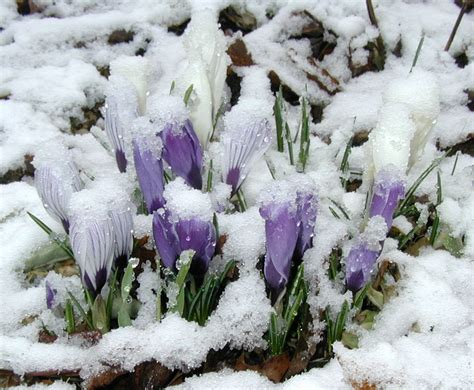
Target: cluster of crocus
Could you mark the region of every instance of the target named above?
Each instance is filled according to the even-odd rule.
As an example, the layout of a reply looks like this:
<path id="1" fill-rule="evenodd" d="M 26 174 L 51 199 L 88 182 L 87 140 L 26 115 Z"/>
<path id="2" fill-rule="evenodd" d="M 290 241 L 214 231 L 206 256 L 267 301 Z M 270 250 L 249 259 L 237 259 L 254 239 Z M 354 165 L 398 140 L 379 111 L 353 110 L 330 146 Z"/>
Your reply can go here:
<path id="1" fill-rule="evenodd" d="M 434 123 L 439 112 L 439 99 L 436 81 L 430 75 L 418 70 L 405 79 L 394 81 L 388 88 L 384 96 L 384 105 L 381 110 L 376 128 L 372 132 L 370 138 L 374 175 L 369 213 L 370 220 L 378 217 L 382 217 L 388 232 L 392 225 L 394 212 L 399 201 L 405 197 L 406 178 L 406 172 L 416 161 L 424 147 L 429 131 Z M 385 237 L 380 237 L 380 245 L 376 248 L 369 246 L 363 234 L 357 241 L 350 251 L 346 259 L 346 285 L 351 291 L 358 291 L 369 279 L 377 259 L 380 255 Z"/>
<path id="2" fill-rule="evenodd" d="M 264 266 L 264 272 L 265 278 L 272 291 L 274 301 L 285 287 L 289 279 L 292 262 L 294 258 L 301 260 L 306 250 L 312 247 L 313 243 L 314 230 L 317 214 L 317 200 L 311 185 L 303 182 L 299 179 L 295 181 L 275 182 L 261 198 L 260 213 L 265 222 L 266 252 Z"/>
<path id="3" fill-rule="evenodd" d="M 153 216 L 153 232 L 156 246 L 165 267 L 174 271 L 178 269 L 177 261 L 183 251 L 191 250 L 195 252 L 191 265 L 191 273 L 197 276 L 201 276 L 205 274 L 209 266 L 210 261 L 214 254 L 216 245 L 216 232 L 212 220 L 212 205 L 208 195 L 187 186 L 182 179 L 178 178 L 167 186 L 165 193 L 166 204 L 164 208 L 155 212 Z"/>
<path id="4" fill-rule="evenodd" d="M 132 233 L 133 226 L 132 209 L 128 196 L 119 186 L 106 180 L 102 181 L 100 185 L 91 183 L 98 187 L 93 189 L 83 189 L 84 185 L 79 176 L 79 172 L 68 151 L 61 143 L 57 145 L 49 145 L 37 153 L 34 163 L 36 167 L 35 176 L 35 185 L 46 209 L 54 219 L 61 221 L 69 237 L 74 257 L 80 270 L 84 287 L 94 295 L 99 294 L 108 279 L 112 266 L 123 267 L 126 263 L 131 253 L 133 244 Z M 54 296 L 53 291 L 48 291 L 47 300 L 50 304 Z"/>
<path id="5" fill-rule="evenodd" d="M 70 199 L 73 193 L 79 191 L 83 188 L 83 183 L 80 177 L 77 167 L 71 158 L 65 146 L 59 144 L 53 146 L 46 151 L 39 150 L 33 162 L 35 166 L 35 186 L 46 210 L 52 218 L 61 223 L 66 233 L 69 233 L 69 229 L 70 223 L 67 211 Z"/>

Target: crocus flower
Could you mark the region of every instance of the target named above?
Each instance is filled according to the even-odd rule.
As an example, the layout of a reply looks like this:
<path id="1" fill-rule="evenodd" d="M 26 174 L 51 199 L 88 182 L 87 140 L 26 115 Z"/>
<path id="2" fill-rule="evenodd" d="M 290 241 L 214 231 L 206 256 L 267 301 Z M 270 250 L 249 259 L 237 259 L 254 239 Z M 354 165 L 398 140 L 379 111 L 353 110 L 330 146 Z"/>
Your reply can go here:
<path id="1" fill-rule="evenodd" d="M 155 212 L 153 216 L 153 232 L 157 249 L 165 266 L 175 272 L 178 267 L 176 262 L 184 250 L 195 250 L 191 265 L 191 272 L 195 275 L 203 275 L 208 268 L 210 260 L 214 254 L 216 243 L 216 232 L 212 221 L 213 215 L 212 204 L 208 193 L 204 193 L 188 186 L 183 179 L 179 177 L 167 184 L 164 194 L 166 204 L 164 208 Z"/>
<path id="2" fill-rule="evenodd" d="M 296 258 L 301 259 L 307 249 L 311 248 L 313 244 L 314 229 L 317 213 L 316 196 L 306 188 L 298 188 L 298 183 L 289 181 L 276 184 L 270 188 L 268 193 L 270 198 L 264 199 L 260 208 L 260 214 L 265 221 L 266 251 L 264 267 L 265 278 L 273 291 L 276 298 L 288 282 L 292 260 Z"/>
<path id="3" fill-rule="evenodd" d="M 232 192 L 235 194 L 251 169 L 253 164 L 266 152 L 271 142 L 271 127 L 266 119 L 262 119 L 253 123 L 242 121 L 243 125 L 237 126 L 227 130 L 223 137 L 225 150 L 224 155 L 224 167 L 223 171 L 224 181 L 228 184 L 232 186 Z"/>
<path id="4" fill-rule="evenodd" d="M 57 161 L 50 161 L 42 163 L 35 159 L 35 186 L 46 210 L 54 219 L 62 223 L 64 229 L 68 234 L 69 230 L 69 219 L 67 210 L 70 199 L 73 193 L 79 191 L 83 188 L 83 184 L 79 176 L 79 172 L 75 164 L 70 160 L 68 155 L 65 152 L 63 157 L 60 153 Z"/>
<path id="5" fill-rule="evenodd" d="M 164 189 L 163 166 L 161 155 L 162 142 L 154 133 L 150 134 L 150 128 L 152 131 L 152 125 L 144 118 L 140 118 L 135 124 L 135 128 L 143 130 L 142 134 L 137 135 L 133 142 L 133 151 L 135 166 L 139 182 L 149 214 L 160 208 L 164 205 L 163 193 Z"/>
<path id="6" fill-rule="evenodd" d="M 287 202 L 282 204 L 274 203 L 263 205 L 260 209 L 260 214 L 265 221 L 266 251 L 264 266 L 264 275 L 270 287 L 274 290 L 276 295 L 285 287 L 288 281 L 291 267 L 291 263 L 295 249 L 298 237 L 298 229 L 296 212 L 292 208 L 291 203 Z"/>
<path id="7" fill-rule="evenodd" d="M 69 236 L 75 260 L 81 272 L 82 283 L 94 296 L 100 294 L 110 275 L 114 258 L 115 247 L 114 242 L 115 237 L 113 223 L 107 212 L 106 207 L 95 199 L 92 190 L 84 190 L 71 202 L 73 207 L 70 207 L 71 217 L 71 226 Z"/>
<path id="8" fill-rule="evenodd" d="M 315 194 L 305 191 L 297 191 L 297 198 L 298 232 L 298 239 L 296 245 L 296 257 L 302 258 L 306 250 L 313 247 L 314 228 L 317 215 L 317 203 Z"/>
<path id="9" fill-rule="evenodd" d="M 378 215 L 383 217 L 389 230 L 391 228 L 393 220 L 393 215 L 398 203 L 405 196 L 405 183 L 396 173 L 389 169 L 387 170 L 383 170 L 378 173 L 374 184 L 369 216 L 372 217 Z"/>
<path id="10" fill-rule="evenodd" d="M 114 207 L 109 210 L 109 214 L 113 226 L 115 243 L 114 248 L 114 263 L 116 267 L 125 268 L 133 249 L 133 221 L 131 209 L 131 204 L 130 206 L 127 201 L 122 207 Z"/>
<path id="11" fill-rule="evenodd" d="M 192 187 L 198 189 L 202 189 L 202 151 L 201 146 L 191 123 L 188 119 L 181 124 L 175 123 L 167 123 L 159 134 L 160 134 L 163 144 L 163 157 L 175 174 L 181 177 Z"/>
<path id="12" fill-rule="evenodd" d="M 209 263 L 215 252 L 216 240 L 216 234 L 215 229 L 211 221 L 206 221 L 196 217 L 181 220 L 180 218 L 174 223 L 171 213 L 167 211 L 162 212 L 158 211 L 153 214 L 153 232 L 156 246 L 165 267 L 177 271 L 176 262 L 184 250 L 194 250 L 195 252 L 191 265 L 190 271 L 195 275 L 204 275 L 209 266 Z"/>
<path id="13" fill-rule="evenodd" d="M 231 62 L 226 52 L 226 44 L 224 35 L 217 23 L 218 11 L 199 6 L 193 13 L 185 34 L 185 43 L 189 64 L 183 74 L 178 79 L 181 85 L 181 89 L 185 90 L 192 84 L 194 97 L 189 102 L 192 123 L 195 127 L 196 132 L 203 148 L 207 146 L 213 127 L 213 121 L 221 105 L 227 70 L 227 65 Z"/>
<path id="14" fill-rule="evenodd" d="M 374 265 L 379 255 L 379 251 L 369 249 L 366 242 L 361 241 L 351 249 L 346 259 L 346 286 L 352 291 L 357 291 L 365 285 L 373 272 Z"/>
<path id="15" fill-rule="evenodd" d="M 125 151 L 124 132 L 123 125 L 118 117 L 119 109 L 115 97 L 107 97 L 105 104 L 105 130 L 110 142 L 112 145 L 116 160 L 117 166 L 120 172 L 126 172 L 127 162 Z"/>
<path id="16" fill-rule="evenodd" d="M 52 309 L 54 305 L 55 298 L 57 293 L 57 290 L 53 288 L 49 282 L 50 281 L 46 281 L 45 285 L 46 295 L 46 299 L 47 307 L 48 309 Z"/>

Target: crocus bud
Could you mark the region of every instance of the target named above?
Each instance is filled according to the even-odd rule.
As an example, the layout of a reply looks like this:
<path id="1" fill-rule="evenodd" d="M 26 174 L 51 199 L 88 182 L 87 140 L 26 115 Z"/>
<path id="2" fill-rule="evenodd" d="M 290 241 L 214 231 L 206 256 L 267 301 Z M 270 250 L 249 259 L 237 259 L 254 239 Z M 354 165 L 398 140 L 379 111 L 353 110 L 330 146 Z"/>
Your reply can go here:
<path id="1" fill-rule="evenodd" d="M 371 217 L 379 215 L 383 217 L 389 230 L 391 228 L 393 220 L 393 215 L 399 201 L 404 198 L 405 192 L 405 184 L 396 170 L 390 169 L 384 169 L 377 174 L 374 184 L 369 216 Z"/>
<path id="2" fill-rule="evenodd" d="M 73 193 L 79 191 L 83 188 L 83 183 L 79 176 L 79 172 L 68 151 L 63 145 L 50 145 L 49 147 L 39 150 L 33 162 L 36 168 L 35 173 L 35 186 L 46 210 L 54 219 L 62 223 L 64 229 L 68 234 L 69 230 L 69 219 L 67 210 L 70 199 Z"/>
<path id="3" fill-rule="evenodd" d="M 198 189 L 202 189 L 202 151 L 201 146 L 191 123 L 189 120 L 185 120 L 183 124 L 171 123 L 166 124 L 160 134 L 163 144 L 163 157 L 176 175 L 180 176 L 192 187 Z"/>
<path id="4" fill-rule="evenodd" d="M 346 282 L 347 288 L 354 292 L 362 288 L 369 279 L 371 274 L 373 273 L 373 267 L 379 255 L 379 250 L 370 250 L 365 242 L 361 242 L 352 247 L 346 259 Z"/>
<path id="5" fill-rule="evenodd" d="M 315 226 L 317 214 L 317 204 L 316 195 L 310 192 L 298 191 L 297 194 L 297 205 L 298 227 L 298 237 L 295 255 L 300 258 L 302 258 L 306 250 L 313 247 L 314 228 Z"/>
<path id="6" fill-rule="evenodd" d="M 242 125 L 238 126 L 233 122 L 234 126 L 227 129 L 223 136 L 224 150 L 224 165 L 223 174 L 225 183 L 232 186 L 232 192 L 235 194 L 251 169 L 253 164 L 266 152 L 271 142 L 271 127 L 266 119 L 260 119 L 253 123 L 242 121 Z"/>
<path id="7" fill-rule="evenodd" d="M 183 75 L 179 78 L 182 90 L 186 90 L 189 86 L 193 85 L 194 96 L 190 100 L 191 119 L 203 149 L 207 146 L 213 127 L 213 121 L 222 103 L 222 96 L 226 78 L 227 66 L 230 61 L 226 53 L 226 47 L 225 38 L 217 23 L 218 11 L 203 7 L 193 13 L 185 34 L 185 45 L 187 52 L 189 64 Z"/>
<path id="8" fill-rule="evenodd" d="M 264 275 L 267 282 L 277 296 L 288 282 L 291 267 L 291 263 L 295 249 L 298 236 L 298 232 L 296 211 L 290 202 L 279 203 L 273 202 L 263 205 L 260 209 L 260 214 L 265 221 L 266 251 L 264 266 Z"/>
<path id="9" fill-rule="evenodd" d="M 357 240 L 355 244 L 351 249 L 346 259 L 346 284 L 349 289 L 355 291 L 361 288 L 369 279 L 373 271 L 375 263 L 381 252 L 383 242 L 386 236 L 388 228 L 383 215 L 375 215 L 369 220 L 365 230 Z"/>
<path id="10" fill-rule="evenodd" d="M 109 80 L 118 76 L 127 80 L 134 87 L 138 100 L 138 112 L 141 116 L 146 112 L 147 88 L 152 71 L 150 68 L 149 63 L 147 58 L 140 56 L 121 56 L 110 63 L 110 72 L 111 76 Z"/>
<path id="11" fill-rule="evenodd" d="M 209 263 L 215 252 L 216 240 L 216 232 L 212 220 L 212 206 L 208 195 L 189 187 L 178 177 L 176 180 L 168 184 L 165 194 L 166 204 L 165 209 L 156 211 L 153 216 L 153 230 L 156 246 L 164 266 L 176 272 L 176 261 L 184 250 L 195 250 L 190 269 L 194 275 L 203 275 L 209 267 Z"/>
<path id="12" fill-rule="evenodd" d="M 99 196 L 91 190 L 84 190 L 79 193 L 75 194 L 71 201 L 70 211 L 71 217 L 71 224 L 69 237 L 76 262 L 80 270 L 83 284 L 94 296 L 100 294 L 110 275 L 114 257 L 114 238 L 115 238 L 112 221 L 104 204 Z"/>
<path id="13" fill-rule="evenodd" d="M 110 185 L 105 186 L 105 180 L 101 184 L 101 188 L 104 193 L 105 203 L 104 207 L 108 209 L 108 214 L 111 220 L 114 232 L 114 266 L 120 268 L 126 268 L 133 248 L 133 222 L 132 211 L 134 207 L 127 192 L 122 188 L 126 185 L 121 185 L 110 180 Z"/>
<path id="14" fill-rule="evenodd" d="M 133 151 L 135 166 L 139 183 L 144 197 L 148 212 L 150 213 L 164 206 L 163 192 L 164 190 L 163 165 L 161 156 L 162 144 L 161 140 L 155 133 L 152 124 L 145 118 L 140 118 L 135 121 L 134 126 L 135 137 L 133 141 Z"/>
<path id="15" fill-rule="evenodd" d="M 430 73 L 417 67 L 413 69 L 408 76 L 393 80 L 389 85 L 384 94 L 384 102 L 388 103 L 400 103 L 406 105 L 410 113 L 410 116 L 415 125 L 415 131 L 410 143 L 410 151 L 409 168 L 415 163 L 422 153 L 430 132 L 437 119 L 440 110 L 439 95 L 439 86 L 435 77 Z"/>
<path id="16" fill-rule="evenodd" d="M 52 309 L 54 305 L 55 301 L 56 293 L 57 295 L 57 290 L 52 287 L 49 281 L 46 281 L 45 285 L 46 295 L 46 299 L 47 307 L 48 309 Z"/>
<path id="17" fill-rule="evenodd" d="M 111 76 L 109 80 L 109 85 L 106 92 L 105 111 L 105 130 L 113 150 L 116 160 L 118 168 L 120 172 L 125 172 L 127 167 L 126 148 L 127 150 L 126 140 L 129 136 L 130 129 L 133 121 L 138 116 L 138 98 L 136 90 L 132 83 L 120 76 Z"/>
<path id="18" fill-rule="evenodd" d="M 210 261 L 214 254 L 216 243 L 216 236 L 215 229 L 211 221 L 205 221 L 198 218 L 179 220 L 172 222 L 173 217 L 170 212 L 164 212 L 156 211 L 153 217 L 153 231 L 156 246 L 165 267 L 177 271 L 176 262 L 184 250 L 191 250 L 195 251 L 192 261 L 191 268 L 191 272 L 196 275 L 201 275 L 205 274 L 209 266 Z"/>

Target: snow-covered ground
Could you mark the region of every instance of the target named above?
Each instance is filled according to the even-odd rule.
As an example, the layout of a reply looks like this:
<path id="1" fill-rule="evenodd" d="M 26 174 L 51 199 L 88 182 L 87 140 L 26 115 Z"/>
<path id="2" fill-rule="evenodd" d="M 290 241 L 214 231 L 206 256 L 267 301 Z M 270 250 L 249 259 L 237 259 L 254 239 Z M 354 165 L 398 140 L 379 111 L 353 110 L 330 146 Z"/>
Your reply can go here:
<path id="1" fill-rule="evenodd" d="M 416 193 L 435 203 L 437 195 L 437 170 L 442 184 L 442 202 L 437 208 L 442 226 L 454 238 L 463 238 L 462 256 L 456 257 L 444 249 L 423 246 L 417 256 L 398 250 L 396 239 L 387 238 L 380 260 L 396 262 L 401 275 L 391 299 L 384 304 L 370 331 L 351 323 L 347 328 L 359 337 L 359 348 L 350 350 L 338 341 L 334 346 L 335 357 L 323 368 L 314 368 L 277 385 L 253 371 L 236 372 L 229 369 L 187 378 L 179 389 L 237 388 L 351 388 L 352 384 L 373 384 L 381 388 L 474 388 L 474 159 L 472 155 L 474 115 L 468 106 L 468 91 L 474 92 L 474 10 L 465 14 L 449 51 L 443 50 L 460 10 L 453 0 L 373 0 L 374 8 L 387 54 L 384 70 L 366 72 L 354 78 L 350 67 L 363 67 L 369 60 L 367 46 L 380 32 L 371 24 L 364 1 L 166 0 L 32 0 L 39 10 L 23 17 L 18 14 L 15 0 L 3 0 L 0 4 L 0 175 L 3 183 L 16 170 L 28 171 L 30 156 L 53 153 L 57 145 L 66 145 L 76 165 L 90 178 L 85 186 L 112 194 L 133 189 L 134 173 L 119 174 L 112 154 L 100 143 L 107 143 L 101 116 L 88 123 L 93 107 L 102 107 L 108 84 L 105 74 L 123 69 L 128 57 L 141 56 L 146 60 L 146 83 L 141 102 L 150 116 L 162 114 L 166 107 L 153 105 L 160 95 L 167 94 L 174 80 L 178 96 L 189 86 L 185 78 L 192 50 L 185 44 L 186 36 L 168 30 L 168 26 L 178 26 L 207 7 L 214 16 L 230 5 L 253 16 L 257 28 L 243 36 L 225 32 L 226 47 L 242 38 L 252 58 L 253 66 L 232 66 L 235 73 L 242 78 L 238 116 L 227 115 L 217 124 L 217 132 L 239 120 L 251 120 L 255 111 L 271 119 L 274 100 L 267 74 L 272 70 L 297 96 L 305 95 L 313 106 L 324 106 L 321 122 L 309 124 L 312 136 L 306 173 L 317 189 L 319 205 L 313 248 L 306 252 L 304 260 L 314 330 L 324 328 L 324 320 L 317 315 L 329 305 L 336 312 L 351 293 L 341 294 L 341 285 L 327 279 L 327 259 L 333 248 L 339 245 L 347 255 L 363 218 L 365 200 L 372 168 L 371 141 L 354 146 L 349 157 L 350 170 L 363 172 L 363 185 L 354 192 L 346 192 L 340 184 L 340 165 L 349 138 L 377 127 L 391 81 L 408 79 L 402 100 L 422 112 L 425 102 L 439 97 L 439 114 L 434 122 L 425 147 L 408 172 L 407 183 L 413 183 L 435 158 L 442 156 L 446 148 L 469 141 L 471 154 L 460 153 L 444 158 L 437 169 L 422 182 Z M 231 348 L 250 350 L 264 346 L 271 307 L 260 272 L 254 266 L 265 251 L 264 222 L 258 212 L 258 200 L 273 181 L 267 163 L 274 166 L 277 181 L 294 174 L 296 169 L 276 149 L 275 139 L 265 159 L 257 161 L 241 187 L 249 207 L 245 213 L 219 214 L 219 228 L 228 237 L 221 255 L 211 267 L 219 268 L 231 258 L 239 262 L 240 278 L 228 285 L 213 315 L 204 327 L 169 313 L 161 322 L 155 322 L 156 312 L 146 304 L 146 288 L 157 282 L 149 266 L 142 275 L 144 304 L 133 327 L 120 328 L 105 334 L 95 346 L 85 346 L 64 332 L 64 321 L 46 307 L 45 280 L 58 290 L 57 300 L 66 299 L 66 289 L 80 295 L 80 277 L 51 273 L 32 284 L 25 279 L 25 262 L 38 248 L 47 244 L 49 239 L 25 214 L 30 211 L 58 232 L 63 228 L 45 211 L 30 176 L 0 185 L 0 368 L 20 374 L 53 370 L 81 370 L 81 377 L 88 380 L 111 365 L 131 371 L 139 363 L 154 359 L 172 369 L 187 371 L 200 366 L 211 349 Z M 192 205 L 200 213 L 210 212 L 205 208 L 226 200 L 227 190 L 217 185 L 224 165 L 222 143 L 210 142 L 205 155 L 205 166 L 214 158 L 214 193 L 206 200 L 179 189 L 179 185 L 170 186 L 169 197 L 181 211 Z M 311 48 L 309 39 L 294 39 L 309 22 L 304 10 L 323 24 L 327 40 L 336 46 L 321 60 L 310 62 Z M 136 236 L 151 235 L 151 218 L 140 214 L 134 218 Z M 53 344 L 38 343 L 38 333 L 45 326 L 60 336 Z M 300 107 L 287 105 L 289 127 L 297 128 Z M 336 219 L 331 210 L 332 200 L 343 207 L 351 219 Z M 111 34 L 117 30 L 134 31 L 124 42 L 113 44 Z M 393 224 L 405 234 L 413 227 L 402 215 Z M 422 35 L 424 39 L 414 70 L 409 73 Z M 224 86 L 224 101 L 230 101 L 230 87 Z M 56 382 L 55 388 L 74 388 L 69 384 Z M 394 128 L 402 119 L 391 117 Z M 391 159 L 390 146 L 385 157 Z"/>

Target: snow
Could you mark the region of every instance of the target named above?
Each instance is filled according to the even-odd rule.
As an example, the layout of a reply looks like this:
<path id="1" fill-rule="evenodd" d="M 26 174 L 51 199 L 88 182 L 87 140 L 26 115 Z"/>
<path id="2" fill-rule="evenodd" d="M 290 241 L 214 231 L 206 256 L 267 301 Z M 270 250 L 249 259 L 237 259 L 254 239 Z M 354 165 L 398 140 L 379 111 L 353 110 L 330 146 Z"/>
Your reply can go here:
<path id="1" fill-rule="evenodd" d="M 35 156 L 34 165 L 70 158 L 78 167 L 86 188 L 71 198 L 74 214 L 105 213 L 105 205 L 112 201 L 123 207 L 138 186 L 132 167 L 126 174 L 118 174 L 113 156 L 98 140 L 105 142 L 104 121 L 98 118 L 90 134 L 70 134 L 71 121 L 85 121 L 88 109 L 101 105 L 107 95 L 119 93 L 125 105 L 148 115 L 134 123 L 153 136 L 151 121 L 191 118 L 199 111 L 206 114 L 206 120 L 195 125 L 204 141 L 212 129 L 211 115 L 223 104 L 229 110 L 229 92 L 224 83 L 228 59 L 224 49 L 238 36 L 244 41 L 256 65 L 232 69 L 242 78 L 240 100 L 217 124 L 215 138 L 222 141 L 223 131 L 266 117 L 273 128 L 272 114 L 273 96 L 266 73 L 275 70 L 283 84 L 324 109 L 321 123 L 310 122 L 311 144 L 305 179 L 318 193 L 319 207 L 313 247 L 304 255 L 305 275 L 310 287 L 309 301 L 316 341 L 325 325 L 318 314 L 329 305 L 333 316 L 352 294 L 344 293 L 342 273 L 333 282 L 327 275 L 329 253 L 338 246 L 346 254 L 364 226 L 364 204 L 373 162 L 376 171 L 392 163 L 401 169 L 409 186 L 442 151 L 438 150 L 466 141 L 473 130 L 474 116 L 467 106 L 467 89 L 474 89 L 474 14 L 466 13 L 448 53 L 443 50 L 460 9 L 451 1 L 373 1 L 380 29 L 372 27 L 363 1 L 317 1 L 180 0 L 152 1 L 34 0 L 42 12 L 20 17 L 12 0 L 0 3 L 0 176 L 25 165 L 25 155 Z M 65 334 L 61 310 L 68 290 L 81 300 L 79 276 L 61 276 L 53 271 L 29 284 L 23 272 L 25 261 L 50 242 L 47 237 L 25 212 L 33 213 L 58 233 L 62 226 L 47 214 L 29 176 L 0 187 L 0 367 L 20 373 L 55 369 L 65 370 L 82 368 L 81 375 L 85 380 L 114 364 L 130 370 L 143 361 L 155 359 L 169 367 L 188 371 L 201 365 L 211 349 L 218 350 L 226 346 L 245 349 L 265 348 L 264 335 L 272 309 L 260 273 L 255 267 L 265 250 L 264 222 L 258 211 L 259 199 L 278 201 L 293 200 L 296 189 L 304 184 L 292 181 L 296 168 L 289 165 L 287 154 L 277 153 L 273 144 L 265 156 L 275 168 L 275 182 L 264 159 L 255 162 L 242 187 L 248 206 L 247 211 L 230 213 L 230 187 L 219 183 L 223 147 L 211 141 L 204 157 L 214 161 L 213 192 L 205 193 L 188 188 L 179 177 L 166 186 L 167 206 L 181 218 L 198 217 L 210 221 L 216 211 L 220 234 L 226 237 L 221 257 L 213 259 L 215 270 L 232 259 L 238 262 L 239 278 L 228 285 L 216 309 L 203 328 L 172 313 L 157 322 L 155 301 L 160 279 L 147 263 L 139 277 L 138 298 L 142 303 L 135 326 L 113 330 L 93 346 Z M 381 388 L 472 388 L 473 324 L 474 194 L 474 157 L 462 153 L 444 158 L 436 169 L 420 186 L 415 194 L 436 202 L 437 170 L 441 177 L 443 198 L 437 209 L 443 229 L 464 242 L 463 255 L 457 259 L 444 250 L 425 247 L 416 258 L 397 250 L 397 240 L 386 239 L 381 259 L 397 262 L 402 277 L 394 286 L 396 292 L 377 315 L 374 328 L 368 331 L 353 323 L 350 328 L 359 338 L 359 348 L 350 350 L 339 343 L 334 346 L 336 356 L 324 368 L 316 368 L 276 385 L 254 372 L 235 372 L 229 369 L 187 378 L 178 388 L 189 389 L 230 388 L 350 388 L 353 383 L 375 384 Z M 253 13 L 259 28 L 243 36 L 215 35 L 218 12 L 229 5 Z M 294 39 L 312 19 L 301 11 L 306 10 L 326 28 L 324 39 L 335 44 L 334 50 L 315 65 L 308 60 L 312 50 L 308 39 Z M 349 160 L 350 171 L 364 172 L 363 183 L 357 191 L 345 192 L 340 184 L 340 165 L 346 144 L 354 134 L 371 131 L 370 140 L 353 148 Z M 354 66 L 366 65 L 369 59 L 365 46 L 380 34 L 388 52 L 383 72 L 370 71 L 353 78 L 347 59 L 350 50 Z M 152 249 L 151 215 L 133 215 L 135 237 L 149 237 L 147 248 Z M 294 137 L 300 120 L 299 107 L 286 104 L 284 114 Z M 110 33 L 122 29 L 134 33 L 131 42 L 108 45 Z M 59 336 L 52 345 L 36 342 L 43 325 Z M 376 244 L 385 228 L 375 220 L 365 229 Z M 184 37 L 167 31 L 167 27 L 181 23 L 194 16 Z M 46 280 L 57 290 L 54 307 L 47 310 L 45 296 Z M 406 234 L 414 227 L 407 218 L 397 217 L 393 225 Z M 341 214 L 332 201 L 344 207 L 350 219 L 334 217 L 329 207 Z M 409 72 L 422 34 L 425 40 L 415 67 Z M 465 52 L 469 63 L 461 69 L 453 58 Z M 182 104 L 183 93 L 193 83 L 188 109 Z M 428 220 L 428 204 L 416 202 L 423 219 Z M 48 388 L 69 389 L 71 385 L 58 381 Z M 128 143 L 135 130 L 127 125 L 125 139 Z M 323 90 L 307 74 L 320 78 Z M 400 57 L 392 53 L 401 42 Z M 173 80 L 176 88 L 168 97 Z M 111 77 L 105 77 L 108 65 Z"/>

